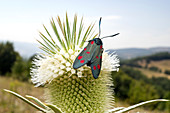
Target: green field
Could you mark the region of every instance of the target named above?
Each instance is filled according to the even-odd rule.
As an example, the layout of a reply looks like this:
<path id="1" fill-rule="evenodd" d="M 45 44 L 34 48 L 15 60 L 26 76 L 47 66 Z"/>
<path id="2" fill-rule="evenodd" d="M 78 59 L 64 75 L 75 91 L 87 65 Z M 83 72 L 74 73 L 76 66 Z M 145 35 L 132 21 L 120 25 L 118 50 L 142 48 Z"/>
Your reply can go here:
<path id="1" fill-rule="evenodd" d="M 9 94 L 3 91 L 3 89 L 9 89 L 13 91 L 15 91 L 23 96 L 26 95 L 31 95 L 36 97 L 42 101 L 44 101 L 43 94 L 44 91 L 43 88 L 38 88 L 34 87 L 31 83 L 27 83 L 21 82 L 17 80 L 11 79 L 13 78 L 4 77 L 0 77 L 0 113 L 35 113 L 37 112 L 36 109 L 35 109 L 30 106 L 12 95 Z M 136 109 L 128 113 L 134 113 L 139 112 L 144 113 L 165 113 L 167 112 L 154 111 L 150 111 L 144 110 L 141 106 L 141 108 Z M 126 107 L 131 106 L 128 103 L 121 101 L 120 100 L 116 98 L 115 101 L 115 107 Z"/>

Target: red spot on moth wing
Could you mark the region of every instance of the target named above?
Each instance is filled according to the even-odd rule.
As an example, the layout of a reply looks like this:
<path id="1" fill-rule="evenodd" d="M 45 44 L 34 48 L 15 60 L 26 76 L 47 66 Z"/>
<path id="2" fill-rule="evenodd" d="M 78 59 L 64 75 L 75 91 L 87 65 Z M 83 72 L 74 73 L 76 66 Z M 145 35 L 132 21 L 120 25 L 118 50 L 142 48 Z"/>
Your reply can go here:
<path id="1" fill-rule="evenodd" d="M 88 54 L 90 54 L 90 52 L 85 52 Z"/>
<path id="2" fill-rule="evenodd" d="M 97 59 L 100 57 L 96 56 Z"/>
<path id="3" fill-rule="evenodd" d="M 102 49 L 102 45 L 101 44 L 100 49 Z"/>
<path id="4" fill-rule="evenodd" d="M 80 63 L 84 63 L 84 60 L 81 60 Z"/>
<path id="5" fill-rule="evenodd" d="M 84 52 L 86 49 L 87 48 L 84 48 Z"/>
<path id="6" fill-rule="evenodd" d="M 100 65 L 98 63 L 97 68 L 100 69 Z"/>
<path id="7" fill-rule="evenodd" d="M 95 43 L 93 42 L 95 41 L 91 41 L 91 44 Z"/>
<path id="8" fill-rule="evenodd" d="M 100 59 L 102 59 L 102 56 L 100 56 Z"/>
<path id="9" fill-rule="evenodd" d="M 79 60 L 83 58 L 83 56 L 78 56 L 78 58 Z"/>
<path id="10" fill-rule="evenodd" d="M 96 66 L 93 66 L 93 69 L 96 70 Z"/>

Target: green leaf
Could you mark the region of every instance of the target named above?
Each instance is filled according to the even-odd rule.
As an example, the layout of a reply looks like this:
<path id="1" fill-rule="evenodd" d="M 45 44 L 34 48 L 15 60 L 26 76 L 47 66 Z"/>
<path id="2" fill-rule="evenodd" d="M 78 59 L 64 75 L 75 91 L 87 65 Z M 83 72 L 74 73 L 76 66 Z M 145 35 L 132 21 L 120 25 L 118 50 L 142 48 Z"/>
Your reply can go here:
<path id="1" fill-rule="evenodd" d="M 68 40 L 66 34 L 65 28 L 65 24 L 63 24 L 63 27 L 61 21 L 59 16 L 58 15 L 57 21 L 61 30 L 67 45 L 67 50 L 69 48 L 68 45 L 69 47 Z"/>
<path id="2" fill-rule="evenodd" d="M 91 35 L 92 39 L 93 39 L 97 37 L 98 33 L 97 34 L 92 37 Z"/>
<path id="3" fill-rule="evenodd" d="M 51 45 L 52 44 L 58 51 L 60 51 L 60 47 L 56 44 L 52 37 L 44 25 L 43 26 L 44 28 L 52 41 Z"/>
<path id="4" fill-rule="evenodd" d="M 75 46 L 77 45 L 81 48 L 84 44 L 84 40 L 85 41 L 88 39 L 92 39 L 96 37 L 97 35 L 94 36 L 93 33 L 94 35 L 93 27 L 94 29 L 94 24 L 89 25 L 87 29 L 83 32 L 84 27 L 83 22 L 83 17 L 81 18 L 80 25 L 78 25 L 77 22 L 77 16 L 75 13 L 74 20 L 72 26 L 70 26 L 70 23 L 68 18 L 67 11 L 66 14 L 65 21 L 62 22 L 59 16 L 56 18 L 58 26 L 57 27 L 53 18 L 50 21 L 52 28 L 56 36 L 59 43 L 56 43 L 54 39 L 51 35 L 47 29 L 43 24 L 43 26 L 45 30 L 48 35 L 46 36 L 42 33 L 40 31 L 40 37 L 42 38 L 43 42 L 38 41 L 41 45 L 42 47 L 40 48 L 46 52 L 51 55 L 56 54 L 56 52 L 58 52 L 62 49 L 66 52 L 68 52 L 69 49 L 71 49 L 75 50 Z M 60 32 L 59 33 L 59 28 L 62 31 Z M 79 27 L 77 30 L 77 24 Z"/>
<path id="5" fill-rule="evenodd" d="M 54 44 L 55 44 L 55 42 L 50 34 L 44 24 L 43 26 L 44 28 L 51 39 Z"/>
<path id="6" fill-rule="evenodd" d="M 41 38 L 42 38 L 43 41 L 45 42 L 45 44 L 48 46 L 49 49 L 53 50 L 53 51 L 56 51 L 54 50 L 55 46 L 51 43 L 51 41 L 48 40 L 40 31 L 39 33 Z M 51 46 L 52 45 L 52 46 Z M 52 47 L 53 46 L 53 47 Z"/>
<path id="7" fill-rule="evenodd" d="M 169 101 L 170 101 L 170 100 L 164 99 L 157 99 L 153 100 L 142 102 L 138 104 L 133 105 L 129 107 L 128 107 L 114 113 L 122 113 L 127 112 L 136 108 L 144 105 L 150 103 L 154 102 L 158 102 L 165 101 L 163 102 Z"/>
<path id="8" fill-rule="evenodd" d="M 67 12 L 66 15 L 66 25 L 67 31 L 67 35 L 68 39 L 67 37 L 69 45 L 69 49 L 70 49 L 71 39 L 70 28 L 68 19 Z"/>
<path id="9" fill-rule="evenodd" d="M 43 108 L 46 109 L 48 109 L 48 107 L 42 102 L 38 99 L 32 96 L 28 95 L 26 95 L 27 98 L 33 100 L 35 103 L 36 101 L 36 105 L 37 104 Z"/>
<path id="10" fill-rule="evenodd" d="M 55 54 L 55 51 L 53 51 L 50 49 L 40 41 L 38 39 L 37 41 L 43 46 L 39 48 L 41 49 L 46 52 L 47 51 L 49 51 L 46 53 L 50 54 L 53 53 L 51 54 Z M 46 50 L 46 51 L 45 51 L 45 50 Z"/>
<path id="11" fill-rule="evenodd" d="M 64 56 L 63 54 L 62 57 L 69 62 L 72 63 L 72 61 Z"/>
<path id="12" fill-rule="evenodd" d="M 68 51 L 70 47 L 68 46 L 70 46 L 69 43 L 66 31 L 66 26 L 64 21 L 63 23 L 63 28 L 64 36 L 65 36 L 67 40 L 66 39 L 67 47 Z"/>
<path id="13" fill-rule="evenodd" d="M 65 45 L 62 40 L 58 32 L 57 28 L 53 19 L 52 17 L 51 23 L 52 27 L 57 38 L 60 44 L 66 52 L 67 50 L 67 48 L 66 50 Z"/>
<path id="14" fill-rule="evenodd" d="M 80 37 L 82 32 L 83 26 L 83 16 L 80 23 L 80 24 L 78 36 L 77 41 L 77 46 L 79 43 Z"/>
<path id="15" fill-rule="evenodd" d="M 45 52 L 50 55 L 53 55 L 53 53 L 49 51 L 52 51 L 43 47 L 38 47 Z"/>
<path id="16" fill-rule="evenodd" d="M 46 106 L 47 106 L 52 109 L 55 113 L 62 113 L 62 112 L 59 108 L 52 104 L 47 104 L 46 102 Z"/>
<path id="17" fill-rule="evenodd" d="M 110 113 L 124 109 L 126 107 L 119 107 L 115 108 L 107 111 Z"/>
<path id="18" fill-rule="evenodd" d="M 38 110 L 43 112 L 46 113 L 48 111 L 38 106 L 30 101 L 24 97 L 12 91 L 5 89 L 3 90 L 17 97 L 30 105 Z"/>
<path id="19" fill-rule="evenodd" d="M 87 28 L 87 29 L 82 40 L 81 44 L 80 45 L 80 49 L 82 47 L 87 39 L 89 34 L 90 34 L 92 29 L 93 29 L 94 25 L 95 24 L 91 25 Z"/>
<path id="20" fill-rule="evenodd" d="M 46 37 L 44 36 L 46 35 L 44 35 L 40 32 L 39 31 L 40 35 L 41 36 L 49 43 L 55 48 L 59 51 L 60 51 L 60 47 L 56 44 L 52 37 L 44 25 L 43 26 L 44 28 L 52 41 L 52 42 Z"/>
<path id="21" fill-rule="evenodd" d="M 72 45 L 73 47 L 71 48 L 75 49 L 76 39 L 76 31 L 77 19 L 77 15 L 75 15 L 73 24 L 72 35 L 72 41 L 71 39 Z"/>
<path id="22" fill-rule="evenodd" d="M 88 33 L 85 40 L 89 39 L 88 38 L 88 37 L 92 31 L 94 27 L 95 24 L 93 24 L 88 32 Z M 90 37 L 89 36 L 89 38 L 90 38 Z M 92 39 L 92 38 L 91 37 L 91 39 Z"/>

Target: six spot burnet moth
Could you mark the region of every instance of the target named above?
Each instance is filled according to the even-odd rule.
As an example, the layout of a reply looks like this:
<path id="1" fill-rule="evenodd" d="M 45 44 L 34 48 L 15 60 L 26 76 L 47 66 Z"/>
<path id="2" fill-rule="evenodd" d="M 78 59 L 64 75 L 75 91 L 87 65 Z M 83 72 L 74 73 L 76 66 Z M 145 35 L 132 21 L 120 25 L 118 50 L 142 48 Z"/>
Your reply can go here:
<path id="1" fill-rule="evenodd" d="M 103 45 L 102 41 L 101 39 L 108 37 L 112 37 L 118 35 L 119 33 L 113 35 L 107 36 L 100 39 L 99 36 L 100 38 L 100 31 L 101 33 L 100 29 L 101 19 L 100 17 L 99 24 L 99 34 L 98 38 L 95 38 L 92 40 L 87 41 L 89 42 L 87 46 L 83 49 L 79 55 L 78 55 L 73 64 L 73 68 L 76 69 L 86 64 L 91 67 L 92 73 L 94 78 L 97 79 L 100 73 L 102 62 Z"/>

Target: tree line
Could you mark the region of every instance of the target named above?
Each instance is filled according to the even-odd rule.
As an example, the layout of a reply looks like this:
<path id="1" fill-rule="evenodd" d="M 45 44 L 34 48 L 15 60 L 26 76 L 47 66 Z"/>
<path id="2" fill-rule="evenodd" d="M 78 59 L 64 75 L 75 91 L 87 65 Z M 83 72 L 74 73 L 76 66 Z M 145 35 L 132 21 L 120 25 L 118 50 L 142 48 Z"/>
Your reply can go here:
<path id="1" fill-rule="evenodd" d="M 133 67 L 137 67 L 141 68 L 142 66 L 138 64 L 138 60 L 139 61 L 145 60 L 148 65 L 150 62 L 151 61 L 157 61 L 170 59 L 170 53 L 168 52 L 159 52 L 161 53 L 157 53 L 149 56 L 139 57 L 128 60 L 121 61 L 121 65 L 125 65 Z"/>
<path id="2" fill-rule="evenodd" d="M 119 72 L 112 72 L 112 79 L 113 77 L 115 96 L 119 99 L 125 101 L 133 105 L 133 104 L 137 104 L 137 103 L 153 99 L 159 99 L 163 98 L 166 99 L 170 99 L 170 84 L 169 86 L 170 80 L 168 79 L 163 77 L 159 77 L 155 78 L 156 77 L 149 78 L 140 71 L 136 70 L 135 69 L 131 67 L 124 66 L 122 67 L 121 67 Z M 168 102 L 166 103 L 155 103 L 151 105 L 148 105 L 145 107 L 146 109 L 155 110 L 155 108 L 163 111 L 169 111 L 169 104 Z"/>
<path id="3" fill-rule="evenodd" d="M 28 81 L 30 78 L 30 69 L 32 57 L 28 59 L 26 59 L 22 58 L 18 52 L 14 49 L 13 43 L 9 42 L 3 43 L 5 42 L 1 42 L 0 45 L 0 76 L 9 76 L 17 79 L 23 81 Z"/>

